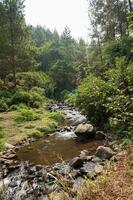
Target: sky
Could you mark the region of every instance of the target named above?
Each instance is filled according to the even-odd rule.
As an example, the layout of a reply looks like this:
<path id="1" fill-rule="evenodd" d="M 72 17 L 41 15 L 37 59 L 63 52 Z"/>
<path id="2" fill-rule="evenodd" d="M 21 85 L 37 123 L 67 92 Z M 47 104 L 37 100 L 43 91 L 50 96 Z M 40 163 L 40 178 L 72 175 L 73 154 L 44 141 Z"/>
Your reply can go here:
<path id="1" fill-rule="evenodd" d="M 87 11 L 88 7 L 87 4 L 87 0 L 26 0 L 25 3 L 25 15 L 27 24 L 30 24 L 34 26 L 39 25 L 45 26 L 45 27 L 51 29 L 49 30 L 53 30 L 55 29 L 61 34 L 64 29 L 65 26 L 68 26 L 70 28 L 72 36 L 77 39 L 80 37 L 85 38 L 83 39 L 87 40 L 88 30 L 88 15 Z"/>

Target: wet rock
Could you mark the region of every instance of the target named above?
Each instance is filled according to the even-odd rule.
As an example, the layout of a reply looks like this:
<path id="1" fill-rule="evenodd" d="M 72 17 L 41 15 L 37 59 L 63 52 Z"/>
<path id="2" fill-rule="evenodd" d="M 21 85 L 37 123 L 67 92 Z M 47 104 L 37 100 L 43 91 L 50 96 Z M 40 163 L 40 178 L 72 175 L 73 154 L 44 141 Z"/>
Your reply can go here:
<path id="1" fill-rule="evenodd" d="M 77 168 L 79 168 L 83 166 L 84 161 L 79 157 L 76 157 L 72 159 L 69 163 L 70 166 L 76 169 Z"/>
<path id="2" fill-rule="evenodd" d="M 105 139 L 106 136 L 103 131 L 97 131 L 95 137 L 96 140 L 100 140 Z"/>
<path id="3" fill-rule="evenodd" d="M 103 159 L 110 159 L 114 154 L 115 156 L 115 152 L 109 147 L 99 146 L 96 151 L 96 154 L 95 155 L 100 158 Z"/>
<path id="4" fill-rule="evenodd" d="M 94 127 L 90 124 L 82 124 L 78 125 L 75 131 L 75 133 L 76 135 L 81 137 L 85 137 L 89 139 L 90 138 L 94 138 L 95 136 L 95 131 Z"/>

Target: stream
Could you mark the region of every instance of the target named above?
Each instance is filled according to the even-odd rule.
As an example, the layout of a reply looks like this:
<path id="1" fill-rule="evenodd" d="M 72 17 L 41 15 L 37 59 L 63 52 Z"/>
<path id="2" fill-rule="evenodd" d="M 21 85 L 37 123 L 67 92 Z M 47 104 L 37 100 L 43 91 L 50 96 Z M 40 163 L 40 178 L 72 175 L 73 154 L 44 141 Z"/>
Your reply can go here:
<path id="1" fill-rule="evenodd" d="M 79 155 L 82 150 L 88 150 L 89 154 L 90 155 L 94 154 L 97 147 L 103 144 L 103 140 L 94 140 L 96 139 L 91 140 L 79 141 L 77 137 L 74 132 L 75 126 L 76 126 L 81 123 L 85 123 L 87 121 L 86 117 L 81 114 L 77 109 L 76 111 L 73 107 L 62 105 L 64 104 L 58 104 L 51 106 L 51 111 L 57 111 L 59 110 L 64 112 L 65 116 L 65 117 L 68 121 L 69 126 L 61 128 L 58 128 L 55 132 L 40 139 L 34 142 L 29 145 L 23 147 L 18 150 L 17 153 L 18 158 L 22 161 L 27 160 L 31 163 L 38 164 L 48 164 L 48 163 L 52 164 L 64 160 L 69 160 Z"/>
<path id="2" fill-rule="evenodd" d="M 101 173 L 106 159 L 110 158 L 115 154 L 112 150 L 103 146 L 105 141 L 104 139 L 93 138 L 93 139 L 82 139 L 77 136 L 75 130 L 78 125 L 87 125 L 87 121 L 86 117 L 82 115 L 79 111 L 71 106 L 65 105 L 60 103 L 48 106 L 47 108 L 50 112 L 57 111 L 63 111 L 68 123 L 67 127 L 61 127 L 57 128 L 54 132 L 47 135 L 39 139 L 35 140 L 32 138 L 28 138 L 15 146 L 9 145 L 7 149 L 0 154 L 0 200 L 3 200 L 7 194 L 9 200 L 19 199 L 20 200 L 26 200 L 33 199 L 36 195 L 38 200 L 48 199 L 47 196 L 48 193 L 59 192 L 63 189 L 61 185 L 57 181 L 60 176 L 63 180 L 69 182 L 71 187 L 68 186 L 72 193 L 75 194 L 75 189 L 80 186 L 81 182 L 87 177 L 93 179 Z M 101 148 L 98 150 L 99 146 Z M 88 124 L 90 127 L 92 126 Z"/>

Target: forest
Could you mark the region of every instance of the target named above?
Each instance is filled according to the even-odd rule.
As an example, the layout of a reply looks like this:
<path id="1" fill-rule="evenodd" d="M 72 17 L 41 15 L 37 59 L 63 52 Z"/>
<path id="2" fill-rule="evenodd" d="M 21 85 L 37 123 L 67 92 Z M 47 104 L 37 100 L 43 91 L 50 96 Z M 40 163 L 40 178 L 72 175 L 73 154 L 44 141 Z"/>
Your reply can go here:
<path id="1" fill-rule="evenodd" d="M 109 132 L 111 136 L 116 138 L 124 144 L 132 144 L 133 138 L 133 5 L 131 0 L 88 0 L 88 33 L 89 43 L 82 38 L 76 39 L 72 37 L 71 31 L 67 25 L 61 35 L 57 30 L 52 31 L 47 27 L 38 25 L 36 26 L 27 25 L 25 18 L 25 8 L 23 0 L 1 0 L 0 3 L 0 150 L 3 151 L 8 143 L 12 145 L 26 137 L 34 137 L 39 138 L 53 131 L 59 126 L 63 126 L 65 122 L 63 111 L 49 112 L 44 108 L 50 105 L 61 102 L 64 105 L 69 105 L 80 110 L 81 112 L 93 126 L 97 127 L 105 132 Z M 96 199 L 99 200 L 104 198 L 97 197 Z M 82 196 L 81 200 L 87 198 Z M 53 198 L 48 197 L 48 200 Z"/>

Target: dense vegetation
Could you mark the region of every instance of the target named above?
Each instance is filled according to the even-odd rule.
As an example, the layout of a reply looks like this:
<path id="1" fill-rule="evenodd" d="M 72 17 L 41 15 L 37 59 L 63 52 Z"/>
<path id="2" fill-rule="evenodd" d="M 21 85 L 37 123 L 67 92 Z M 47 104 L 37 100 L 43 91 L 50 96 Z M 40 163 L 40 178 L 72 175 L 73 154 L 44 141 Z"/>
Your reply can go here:
<path id="1" fill-rule="evenodd" d="M 36 109 L 40 109 L 47 102 L 51 101 L 50 99 L 68 102 L 78 106 L 84 114 L 86 114 L 89 120 L 96 125 L 107 129 L 122 136 L 132 138 L 133 118 L 133 42 L 132 35 L 133 23 L 132 6 L 131 1 L 119 0 L 106 1 L 102 0 L 88 0 L 89 14 L 89 21 L 91 25 L 90 35 L 91 41 L 89 45 L 81 38 L 77 40 L 71 37 L 71 32 L 67 26 L 60 36 L 56 30 L 52 31 L 42 26 L 32 27 L 26 25 L 24 14 L 24 2 L 21 0 L 2 0 L 0 3 L 0 112 L 19 110 L 21 115 L 14 119 L 18 122 L 34 120 L 38 120 L 39 116 Z M 0 126 L 0 138 L 4 129 Z"/>

